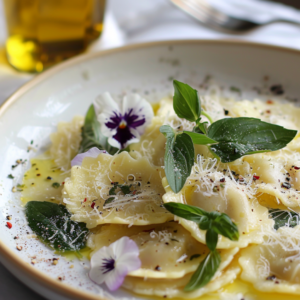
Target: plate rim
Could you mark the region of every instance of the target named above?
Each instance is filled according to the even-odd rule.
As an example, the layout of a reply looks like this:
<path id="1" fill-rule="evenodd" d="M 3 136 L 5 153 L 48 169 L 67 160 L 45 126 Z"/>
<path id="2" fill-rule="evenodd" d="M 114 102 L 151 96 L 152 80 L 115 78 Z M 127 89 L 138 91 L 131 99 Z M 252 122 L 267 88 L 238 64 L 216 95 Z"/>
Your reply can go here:
<path id="1" fill-rule="evenodd" d="M 0 107 L 0 118 L 19 97 L 42 82 L 56 73 L 75 65 L 97 57 L 100 57 L 122 52 L 140 49 L 145 49 L 158 46 L 185 45 L 213 45 L 232 46 L 232 45 L 266 49 L 292 53 L 300 56 L 300 50 L 291 48 L 254 42 L 235 39 L 221 39 L 217 40 L 205 39 L 189 39 L 185 40 L 175 40 L 157 41 L 142 43 L 132 44 L 91 53 L 85 53 L 69 59 L 39 74 L 16 90 L 13 94 L 6 99 Z M 81 290 L 77 287 L 70 286 L 63 282 L 60 282 L 51 277 L 48 277 L 46 273 L 35 268 L 26 262 L 9 248 L 0 238 L 0 252 L 1 260 L 5 260 L 9 264 L 21 271 L 20 276 L 15 276 L 22 281 L 20 277 L 25 274 L 30 277 L 31 280 L 49 290 L 50 289 L 64 296 L 80 300 L 84 299 L 89 300 L 107 300 L 109 299 L 90 293 L 91 292 Z"/>

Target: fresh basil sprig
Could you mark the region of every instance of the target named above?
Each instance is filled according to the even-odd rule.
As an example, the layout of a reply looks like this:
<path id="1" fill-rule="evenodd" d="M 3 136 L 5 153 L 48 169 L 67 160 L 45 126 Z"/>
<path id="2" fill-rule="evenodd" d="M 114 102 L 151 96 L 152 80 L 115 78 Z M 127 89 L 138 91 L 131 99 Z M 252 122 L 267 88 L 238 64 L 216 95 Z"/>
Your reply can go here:
<path id="1" fill-rule="evenodd" d="M 219 120 L 210 125 L 207 132 L 208 137 L 218 142 L 219 143 L 209 146 L 210 150 L 221 159 L 221 161 L 225 163 L 233 161 L 245 155 L 263 152 L 275 151 L 283 148 L 296 136 L 297 132 L 296 130 L 290 130 L 278 125 L 265 122 L 255 118 L 239 117 L 241 118 L 227 118 Z"/>
<path id="2" fill-rule="evenodd" d="M 112 155 L 116 153 L 119 149 L 116 148 L 112 146 L 108 143 L 108 138 L 104 136 L 101 132 L 100 123 L 98 122 L 94 107 L 92 104 L 89 108 L 85 117 L 84 125 L 82 129 L 82 139 L 78 153 L 83 153 L 87 151 L 93 147 L 97 147 L 100 150 L 105 150 L 110 154 Z"/>
<path id="3" fill-rule="evenodd" d="M 216 212 L 208 212 L 198 207 L 180 203 L 170 202 L 163 205 L 168 211 L 177 216 L 196 223 L 201 230 L 206 230 L 206 245 L 211 251 L 201 263 L 185 288 L 186 291 L 191 291 L 202 287 L 208 283 L 214 275 L 220 265 L 221 259 L 219 254 L 216 250 L 219 234 L 223 235 L 231 240 L 236 241 L 239 239 L 239 234 L 237 225 L 233 222 L 227 214 Z"/>
<path id="4" fill-rule="evenodd" d="M 70 220 L 71 215 L 64 205 L 60 205 L 49 202 L 31 201 L 26 204 L 25 211 L 29 227 L 36 233 L 38 237 L 51 247 L 59 251 L 77 251 L 85 247 L 87 236 L 89 232 L 85 223 L 81 223 Z"/>
<path id="5" fill-rule="evenodd" d="M 276 230 L 281 227 L 287 226 L 292 228 L 300 224 L 300 218 L 299 214 L 291 211 L 287 211 L 278 209 L 270 209 L 269 212 L 269 216 L 275 221 L 274 228 Z"/>
<path id="6" fill-rule="evenodd" d="M 187 119 L 192 122 L 196 122 L 201 114 L 201 103 L 197 91 L 186 84 L 178 81 L 174 79 L 173 84 L 174 88 L 173 107 L 176 114 L 181 118 Z"/>
<path id="7" fill-rule="evenodd" d="M 168 211 L 177 216 L 193 222 L 197 223 L 201 230 L 206 230 L 210 233 L 206 236 L 206 241 L 208 236 L 208 235 L 212 235 L 214 236 L 209 236 L 209 240 L 215 240 L 215 234 L 220 234 L 231 240 L 236 241 L 239 239 L 239 234 L 237 225 L 233 222 L 228 215 L 224 213 L 215 212 L 208 212 L 198 207 L 193 206 L 185 204 L 173 202 L 163 204 Z M 212 251 L 216 249 L 216 245 L 213 247 L 208 246 Z"/>
<path id="8" fill-rule="evenodd" d="M 203 145 L 209 145 L 218 143 L 218 142 L 203 134 L 201 134 L 194 132 L 185 131 L 183 132 L 187 134 L 191 137 L 194 144 Z"/>
<path id="9" fill-rule="evenodd" d="M 171 188 L 175 193 L 179 192 L 185 184 L 186 180 L 191 173 L 192 167 L 194 163 L 194 148 L 192 140 L 189 135 L 185 134 L 186 133 L 176 134 L 175 132 L 169 125 L 165 125 L 160 127 L 160 132 L 164 134 L 167 140 L 165 153 L 164 160 L 166 177 Z"/>
<path id="10" fill-rule="evenodd" d="M 221 262 L 221 258 L 219 253 L 215 250 L 216 251 L 211 251 L 199 265 L 196 271 L 195 271 L 187 285 L 185 286 L 184 290 L 188 292 L 191 291 L 198 289 L 204 286 L 208 283 L 209 283 L 212 278 L 216 272 Z"/>
<path id="11" fill-rule="evenodd" d="M 231 162 L 243 156 L 252 154 L 279 150 L 286 146 L 297 134 L 297 130 L 290 130 L 278 125 L 268 123 L 256 118 L 248 118 L 244 117 L 236 118 L 226 118 L 213 122 L 209 115 L 205 111 L 201 110 L 201 102 L 196 90 L 184 83 L 174 80 L 173 83 L 174 87 L 173 108 L 178 117 L 197 123 L 192 132 L 175 133 L 172 128 L 166 129 L 166 125 L 161 126 L 161 131 L 167 138 L 167 143 L 164 161 L 167 172 L 166 175 L 171 188 L 176 193 L 180 191 L 189 175 L 185 172 L 191 171 L 190 167 L 184 169 L 184 176 L 179 176 L 180 180 L 177 180 L 178 170 L 175 165 L 183 166 L 185 161 L 189 161 L 190 157 L 194 151 L 190 149 L 180 150 L 184 148 L 179 145 L 174 152 L 175 139 L 179 141 L 184 135 L 190 137 L 193 144 L 202 145 L 206 145 L 214 156 L 224 163 Z M 201 122 L 201 115 L 206 116 L 210 122 L 210 127 L 207 122 Z M 192 148 L 191 143 L 185 138 L 187 145 Z"/>

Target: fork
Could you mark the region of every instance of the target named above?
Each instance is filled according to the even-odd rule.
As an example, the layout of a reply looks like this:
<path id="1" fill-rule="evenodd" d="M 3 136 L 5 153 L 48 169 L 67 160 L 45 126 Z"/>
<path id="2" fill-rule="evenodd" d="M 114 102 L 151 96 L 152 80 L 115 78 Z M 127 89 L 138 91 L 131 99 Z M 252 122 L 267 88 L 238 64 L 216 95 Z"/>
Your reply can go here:
<path id="1" fill-rule="evenodd" d="M 275 17 L 265 22 L 260 22 L 262 23 L 242 19 L 235 17 L 230 16 L 218 10 L 212 6 L 205 0 L 169 0 L 179 8 L 193 17 L 202 23 L 206 25 L 220 29 L 220 28 L 233 31 L 243 31 L 253 29 L 259 26 L 268 24 L 276 22 L 285 22 L 300 25 L 300 20 L 293 19 L 287 20 L 289 19 Z"/>

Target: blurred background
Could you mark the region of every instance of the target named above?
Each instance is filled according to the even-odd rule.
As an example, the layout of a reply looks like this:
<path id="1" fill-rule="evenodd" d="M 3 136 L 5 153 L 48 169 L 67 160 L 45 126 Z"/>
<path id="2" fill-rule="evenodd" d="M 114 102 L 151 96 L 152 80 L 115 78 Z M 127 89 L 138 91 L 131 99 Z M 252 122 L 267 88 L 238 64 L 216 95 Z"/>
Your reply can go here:
<path id="1" fill-rule="evenodd" d="M 41 72 L 52 65 L 82 52 L 93 52 L 134 43 L 173 39 L 239 39 L 289 47 L 300 49 L 300 0 L 269 1 L 257 0 L 147 0 L 140 1 L 134 0 L 0 0 L 0 104 L 21 85 L 32 78 L 36 72 Z M 241 22 L 249 22 L 242 28 L 238 27 Z"/>
<path id="2" fill-rule="evenodd" d="M 0 105 L 17 89 L 26 82 L 44 70 L 66 59 L 82 53 L 94 52 L 135 43 L 165 40 L 188 39 L 236 39 L 288 47 L 300 50 L 300 0 L 265 1 L 259 0 L 105 0 L 0 0 Z M 16 279 L 0 264 L 0 300 L 40 300 L 44 299 L 26 287 Z"/>

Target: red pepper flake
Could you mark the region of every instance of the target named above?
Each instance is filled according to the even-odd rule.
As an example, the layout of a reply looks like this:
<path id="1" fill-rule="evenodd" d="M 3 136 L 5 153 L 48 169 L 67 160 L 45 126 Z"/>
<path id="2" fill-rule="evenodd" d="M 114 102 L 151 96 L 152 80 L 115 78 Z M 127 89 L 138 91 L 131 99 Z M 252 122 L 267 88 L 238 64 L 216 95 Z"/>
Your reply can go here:
<path id="1" fill-rule="evenodd" d="M 293 167 L 295 170 L 299 170 L 300 168 L 300 167 L 294 166 Z"/>
<path id="2" fill-rule="evenodd" d="M 135 190 L 131 193 L 134 195 L 136 195 L 137 191 L 138 190 Z"/>
<path id="3" fill-rule="evenodd" d="M 267 100 L 266 103 L 268 104 L 272 104 L 275 103 L 271 100 Z"/>
<path id="4" fill-rule="evenodd" d="M 66 182 L 62 182 L 63 186 L 65 183 Z"/>
<path id="5" fill-rule="evenodd" d="M 6 222 L 6 226 L 10 229 L 12 228 L 12 224 L 10 222 Z"/>
<path id="6" fill-rule="evenodd" d="M 225 182 L 225 178 L 221 178 L 220 181 L 221 182 Z"/>
<path id="7" fill-rule="evenodd" d="M 253 176 L 253 180 L 257 180 L 260 179 L 260 176 L 254 175 Z"/>
<path id="8" fill-rule="evenodd" d="M 85 198 L 83 202 L 86 202 L 87 200 L 87 198 Z"/>
<path id="9" fill-rule="evenodd" d="M 91 205 L 91 208 L 94 208 L 95 207 L 95 203 L 94 201 Z"/>
<path id="10" fill-rule="evenodd" d="M 270 114 L 272 112 L 270 110 L 266 110 L 266 113 Z"/>

